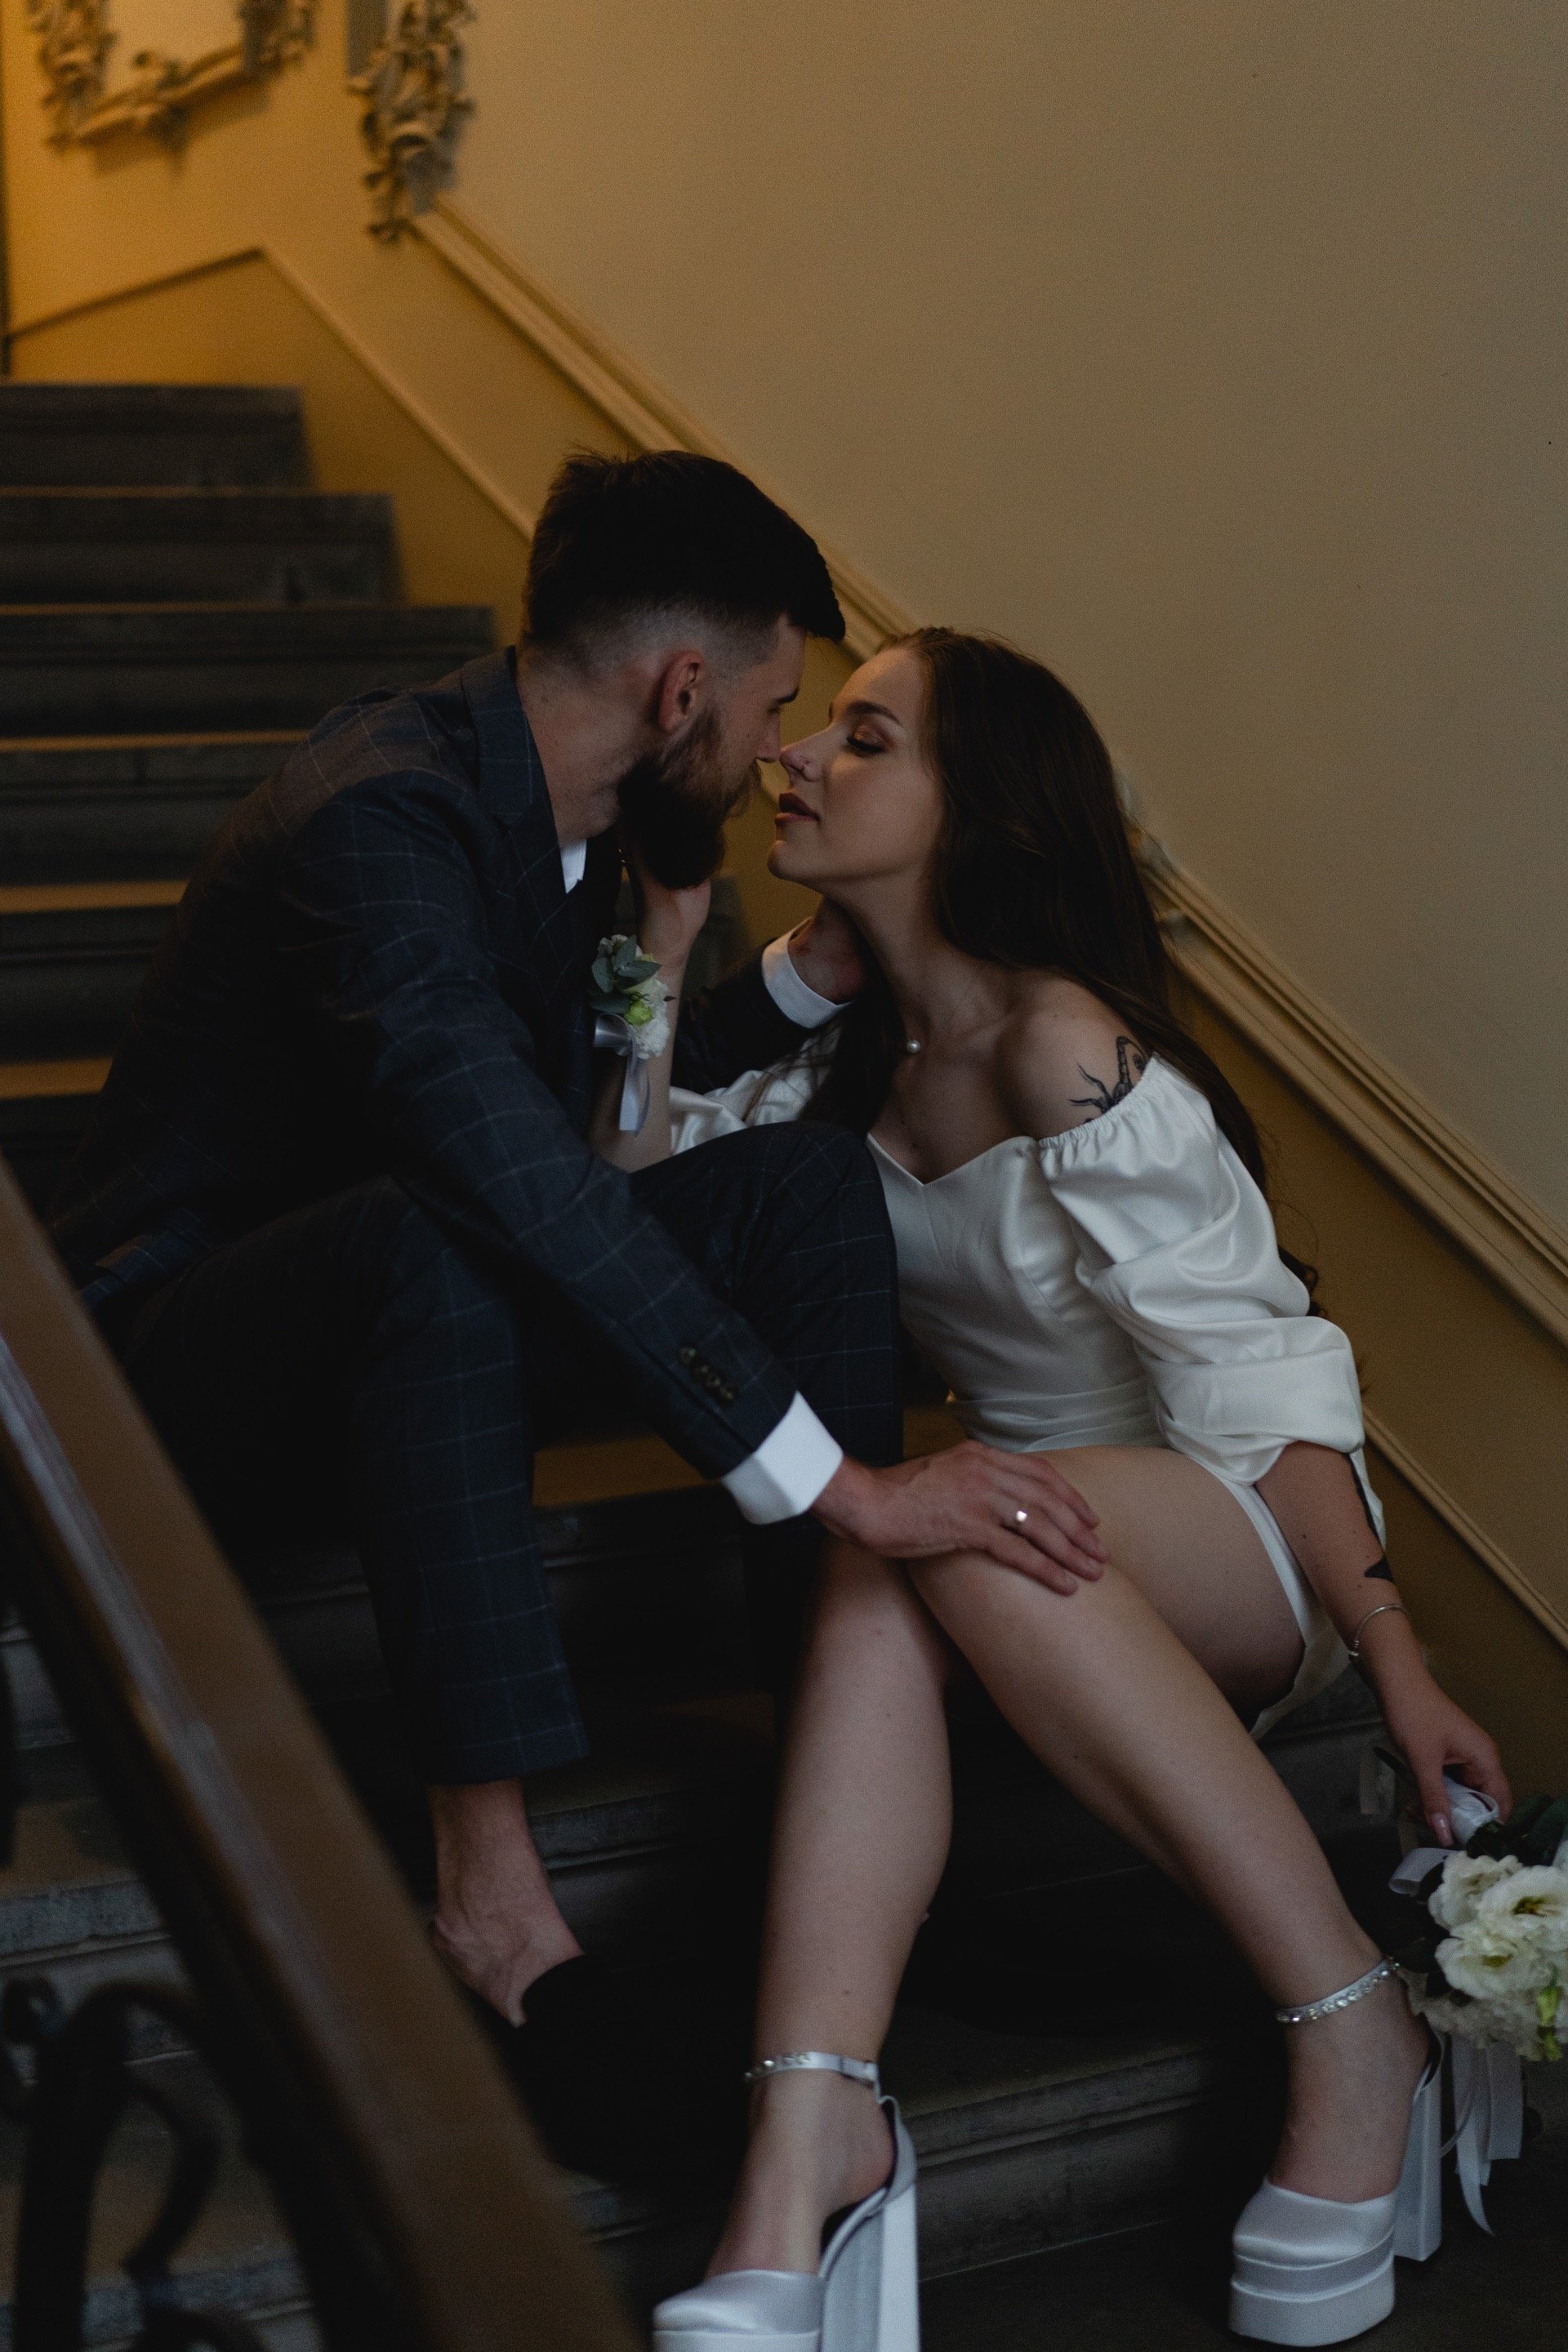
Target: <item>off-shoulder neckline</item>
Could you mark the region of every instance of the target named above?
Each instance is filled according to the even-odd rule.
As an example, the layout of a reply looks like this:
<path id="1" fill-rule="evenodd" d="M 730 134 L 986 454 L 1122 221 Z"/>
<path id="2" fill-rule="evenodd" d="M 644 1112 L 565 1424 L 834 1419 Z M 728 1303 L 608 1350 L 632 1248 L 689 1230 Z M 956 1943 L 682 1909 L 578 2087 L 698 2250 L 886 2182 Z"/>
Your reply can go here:
<path id="1" fill-rule="evenodd" d="M 1024 1147 L 1034 1152 L 1056 1152 L 1077 1146 L 1079 1139 L 1098 1139 L 1123 1125 L 1133 1106 L 1146 1097 L 1153 1080 L 1181 1076 L 1161 1055 L 1151 1055 L 1143 1072 L 1130 1092 L 1105 1112 L 1078 1126 L 1042 1139 L 1022 1134 L 1005 1138 L 933 1180 L 921 1180 L 870 1133 L 866 1138 L 875 1155 L 921 1192 L 930 1192 L 951 1182 L 994 1157 L 997 1153 Z"/>

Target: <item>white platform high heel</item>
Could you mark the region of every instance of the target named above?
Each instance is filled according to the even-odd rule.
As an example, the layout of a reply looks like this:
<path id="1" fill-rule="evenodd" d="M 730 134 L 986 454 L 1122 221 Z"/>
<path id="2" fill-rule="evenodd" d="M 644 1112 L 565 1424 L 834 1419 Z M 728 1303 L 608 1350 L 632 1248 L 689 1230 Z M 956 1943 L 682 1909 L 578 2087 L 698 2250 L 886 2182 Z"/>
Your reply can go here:
<path id="1" fill-rule="evenodd" d="M 914 2151 L 894 2100 L 883 2095 L 876 2064 L 813 2051 L 762 2061 L 746 2080 L 793 2070 L 833 2071 L 871 2087 L 890 2126 L 896 2153 L 889 2181 L 848 2212 L 833 2233 L 815 2273 L 751 2270 L 722 2274 L 666 2300 L 653 2313 L 653 2352 L 919 2352 L 918 2266 Z"/>
<path id="2" fill-rule="evenodd" d="M 1441 2243 L 1442 2090 L 1447 2045 L 1435 2036 L 1433 2052 L 1413 2096 L 1409 2136 L 1398 2186 L 1384 2196 L 1348 2203 L 1321 2199 L 1265 2181 L 1244 2209 L 1234 2231 L 1230 2326 L 1238 2335 L 1268 2343 L 1304 2347 L 1334 2345 L 1358 2335 L 1389 2316 L 1394 2303 L 1394 2259 L 1427 2260 Z M 1386 1958 L 1351 1985 L 1320 2001 L 1276 2014 L 1284 2024 L 1307 2023 L 1349 2006 L 1396 1973 Z"/>

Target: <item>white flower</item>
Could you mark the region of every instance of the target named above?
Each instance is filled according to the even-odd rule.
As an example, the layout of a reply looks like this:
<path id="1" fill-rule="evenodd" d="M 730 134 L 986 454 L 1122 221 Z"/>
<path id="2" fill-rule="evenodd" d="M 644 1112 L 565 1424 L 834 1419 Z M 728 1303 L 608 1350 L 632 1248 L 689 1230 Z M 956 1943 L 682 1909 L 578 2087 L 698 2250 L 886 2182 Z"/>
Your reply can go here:
<path id="1" fill-rule="evenodd" d="M 1445 1864 L 1442 1877 L 1427 1906 L 1434 1919 L 1452 1930 L 1461 1929 L 1475 1918 L 1480 1900 L 1500 1881 L 1517 1874 L 1521 1867 L 1516 1857 L 1470 1856 L 1461 1853 L 1450 1855 Z"/>
<path id="2" fill-rule="evenodd" d="M 633 1049 L 639 1059 L 652 1059 L 662 1054 L 670 1043 L 670 1026 L 667 1007 L 668 992 L 660 989 L 660 1000 L 656 1006 L 641 996 L 626 1017 L 633 1032 Z"/>
<path id="3" fill-rule="evenodd" d="M 1513 2049 L 1523 2059 L 1539 2060 L 1551 2054 L 1545 2047 L 1536 1997 L 1531 1993 L 1499 1995 L 1473 2001 L 1457 2000 L 1446 1991 L 1428 1996 L 1411 1986 L 1411 2007 L 1436 2030 L 1483 2046 L 1500 2042 Z"/>
<path id="4" fill-rule="evenodd" d="M 1450 1986 L 1479 2000 L 1489 2000 L 1500 1993 L 1531 1992 L 1546 1981 L 1551 1966 L 1535 1942 L 1521 1940 L 1508 1931 L 1493 1931 L 1483 1921 L 1474 1920 L 1438 1946 L 1435 1958 Z"/>
<path id="5" fill-rule="evenodd" d="M 1510 1939 L 1533 1951 L 1568 1958 L 1568 1875 L 1552 1867 L 1524 1867 L 1489 1887 L 1481 1895 L 1476 1912 L 1476 1924 L 1489 1935 Z"/>

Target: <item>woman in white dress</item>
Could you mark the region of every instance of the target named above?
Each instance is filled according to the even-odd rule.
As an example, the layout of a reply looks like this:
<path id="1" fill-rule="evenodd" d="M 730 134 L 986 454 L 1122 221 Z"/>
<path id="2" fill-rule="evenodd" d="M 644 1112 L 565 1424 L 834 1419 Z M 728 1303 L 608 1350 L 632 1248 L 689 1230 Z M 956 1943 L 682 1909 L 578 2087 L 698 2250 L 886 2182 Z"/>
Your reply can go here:
<path id="1" fill-rule="evenodd" d="M 1016 1570 L 971 1553 L 894 1564 L 831 1539 L 785 1747 L 763 1958 L 752 2135 L 731 2213 L 707 2283 L 660 2307 L 655 2338 L 664 2352 L 913 2352 L 913 2159 L 873 2072 L 913 1938 L 942 1872 L 952 1817 L 943 1686 L 960 1655 L 1042 1761 L 1090 1809 L 1211 1909 L 1280 2010 L 1291 2010 L 1287 2126 L 1268 2180 L 1238 2223 L 1233 2325 L 1268 2341 L 1329 2344 L 1361 2331 L 1393 2306 L 1393 2252 L 1430 2251 L 1430 2193 L 1405 2145 L 1436 2127 L 1429 2037 L 1343 1903 L 1309 1827 L 1254 1743 L 1256 1735 L 1332 1679 L 1354 1647 L 1445 1844 L 1444 1769 L 1509 1802 L 1494 1746 L 1431 1681 L 1383 1556 L 1381 1516 L 1365 1477 L 1352 1352 L 1278 1247 L 1255 1129 L 1239 1099 L 1172 1013 L 1167 960 L 1119 811 L 1109 756 L 1081 706 L 1046 669 L 996 642 L 928 630 L 882 650 L 845 685 L 824 731 L 787 750 L 773 869 L 826 894 L 815 945 L 863 963 L 865 988 L 790 1068 L 754 1076 L 714 1097 L 669 1097 L 678 1147 L 757 1119 L 812 1116 L 867 1133 L 897 1236 L 903 1321 L 950 1387 L 969 1434 L 1014 1451 L 1048 1450 L 1096 1512 L 1108 1564 L 1077 1576 L 1019 1542 Z M 825 2221 L 852 2208 L 823 2252 Z"/>

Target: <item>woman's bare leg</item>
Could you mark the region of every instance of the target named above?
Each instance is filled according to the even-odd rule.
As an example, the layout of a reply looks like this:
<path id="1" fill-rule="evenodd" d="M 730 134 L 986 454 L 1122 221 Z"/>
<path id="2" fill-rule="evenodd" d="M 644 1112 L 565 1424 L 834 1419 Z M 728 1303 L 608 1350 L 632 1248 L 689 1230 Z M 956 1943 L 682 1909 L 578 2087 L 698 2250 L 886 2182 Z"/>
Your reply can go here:
<path id="1" fill-rule="evenodd" d="M 1067 1601 L 972 1555 L 917 1565 L 910 1574 L 928 1606 L 1033 1751 L 1094 1811 L 1142 1824 L 1129 1832 L 1144 1852 L 1181 1878 L 1223 1924 L 1270 1999 L 1281 2006 L 1317 1999 L 1362 1973 L 1377 1954 L 1346 1910 L 1322 1853 L 1304 1819 L 1222 1695 L 1221 1684 L 1248 1716 L 1289 1685 L 1301 1646 L 1285 1599 L 1252 1526 L 1226 1490 L 1196 1465 L 1170 1454 L 1090 1448 L 1065 1455 L 1060 1465 L 1094 1507 L 1116 1567 Z M 1287 2036 L 1290 2087 L 1287 2127 L 1272 2177 L 1309 2194 L 1350 2200 L 1384 2192 L 1396 2179 L 1413 2085 L 1427 2045 L 1397 1986 L 1386 1986 L 1363 2003 Z"/>
<path id="2" fill-rule="evenodd" d="M 829 1541 L 784 1751 L 772 1856 L 758 2020 L 758 2056 L 809 2050 L 875 2059 L 886 2033 L 909 1952 L 945 1864 L 952 1828 L 952 1790 L 944 1703 L 949 1662 L 942 1640 L 900 1570 L 845 1543 Z M 888 2129 L 866 2088 L 832 2074 L 799 2072 L 773 2079 L 755 2090 L 752 2137 L 731 2213 L 712 2268 L 816 2269 L 822 2222 L 830 2211 L 867 2195 L 888 2176 Z"/>
<path id="3" fill-rule="evenodd" d="M 1301 1649 L 1294 1621 L 1249 1520 L 1215 1480 L 1184 1458 L 1150 1450 L 1084 1449 L 1060 1465 L 1097 1509 L 1116 1568 L 1068 1600 L 971 1556 L 923 1564 L 911 1572 L 925 1602 L 1025 1738 L 1084 1801 L 1211 1906 L 1278 2002 L 1317 1999 L 1370 1966 L 1374 1949 L 1349 1917 L 1312 1834 L 1221 1694 L 1219 1680 L 1248 1715 L 1287 1688 Z M 942 1654 L 902 1572 L 836 1546 L 804 1675 L 781 1796 L 760 2015 L 760 2052 L 816 2048 L 869 2056 L 880 2043 L 912 1937 L 940 1874 L 948 1832 Z M 1312 2194 L 1352 2198 L 1390 2187 L 1424 2042 L 1395 1988 L 1290 2038 L 1291 2111 L 1274 2177 Z M 811 2268 L 825 2215 L 884 2176 L 887 2147 L 864 2091 L 832 2076 L 796 2074 L 759 2092 L 752 2147 L 716 2267 Z"/>

